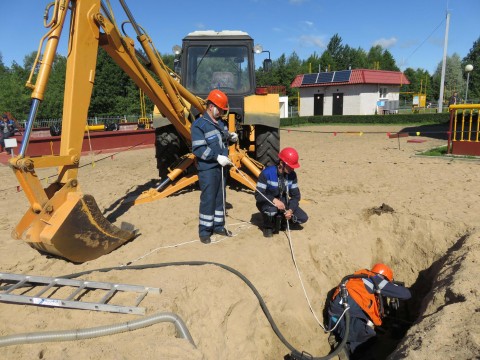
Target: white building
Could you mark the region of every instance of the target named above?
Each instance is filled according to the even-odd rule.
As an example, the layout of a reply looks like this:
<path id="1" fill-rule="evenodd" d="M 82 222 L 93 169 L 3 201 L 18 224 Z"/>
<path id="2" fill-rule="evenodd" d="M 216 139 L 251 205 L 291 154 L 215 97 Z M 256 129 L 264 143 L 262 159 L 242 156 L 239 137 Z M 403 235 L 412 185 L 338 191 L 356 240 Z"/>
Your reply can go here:
<path id="1" fill-rule="evenodd" d="M 401 86 L 411 84 L 402 72 L 392 71 L 360 69 L 297 75 L 291 85 L 292 88 L 299 88 L 300 103 L 299 108 L 299 116 L 332 115 L 370 115 L 396 112 L 399 104 L 399 94 Z"/>

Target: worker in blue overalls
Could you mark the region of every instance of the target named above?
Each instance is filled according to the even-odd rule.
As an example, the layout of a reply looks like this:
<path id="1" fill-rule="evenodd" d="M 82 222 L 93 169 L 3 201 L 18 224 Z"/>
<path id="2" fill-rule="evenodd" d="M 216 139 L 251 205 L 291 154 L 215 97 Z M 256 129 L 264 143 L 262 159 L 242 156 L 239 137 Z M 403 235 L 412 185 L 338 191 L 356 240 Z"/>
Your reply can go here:
<path id="1" fill-rule="evenodd" d="M 218 89 L 213 89 L 207 97 L 207 108 L 203 115 L 194 121 L 191 128 L 192 144 L 192 151 L 196 157 L 200 189 L 201 191 L 199 211 L 199 235 L 201 242 L 207 244 L 211 242 L 211 234 L 218 234 L 231 237 L 231 232 L 225 228 L 225 187 L 228 171 L 224 167 L 231 164 L 228 155 L 228 142 L 238 142 L 238 135 L 234 132 L 229 132 L 227 123 L 222 118 L 229 108 L 227 95 Z"/>
<path id="2" fill-rule="evenodd" d="M 281 229 L 286 226 L 286 221 L 290 221 L 290 229 L 301 229 L 303 224 L 307 222 L 308 216 L 304 210 L 299 207 L 301 196 L 295 171 L 296 168 L 300 167 L 298 153 L 294 148 L 286 147 L 279 152 L 277 164 L 265 168 L 260 174 L 257 182 L 255 196 L 257 209 L 263 214 L 263 233 L 264 237 L 271 237 Z"/>

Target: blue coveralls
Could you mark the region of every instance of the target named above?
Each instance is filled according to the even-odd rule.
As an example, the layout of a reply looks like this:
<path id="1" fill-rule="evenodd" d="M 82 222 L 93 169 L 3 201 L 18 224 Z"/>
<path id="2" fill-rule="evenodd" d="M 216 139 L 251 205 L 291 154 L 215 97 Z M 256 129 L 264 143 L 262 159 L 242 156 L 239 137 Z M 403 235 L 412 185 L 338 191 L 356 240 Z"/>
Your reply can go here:
<path id="1" fill-rule="evenodd" d="M 277 166 L 273 165 L 264 169 L 260 174 L 257 182 L 255 195 L 256 205 L 259 211 L 266 215 L 264 218 L 264 227 L 272 227 L 271 218 L 278 214 L 278 209 L 272 203 L 274 198 L 281 200 L 285 205 L 287 210 L 291 209 L 293 213 L 292 221 L 299 224 L 307 223 L 308 216 L 299 206 L 299 202 L 301 198 L 300 192 L 295 171 L 292 171 L 288 174 L 284 173 L 279 175 Z"/>
<path id="2" fill-rule="evenodd" d="M 347 342 L 350 353 L 354 353 L 356 348 L 367 341 L 376 336 L 376 334 L 370 318 L 352 298 L 348 297 L 348 303 L 350 307 L 350 327 L 349 338 Z M 379 275 L 362 279 L 366 289 L 370 294 L 375 292 L 375 284 L 381 296 L 403 300 L 408 300 L 411 296 L 409 289 L 395 284 L 385 279 Z M 330 302 L 329 312 L 330 318 L 330 326 L 333 327 L 340 317 L 344 310 L 342 303 L 341 296 L 337 295 L 334 300 Z M 341 320 L 337 327 L 333 332 L 340 342 L 344 338 L 345 332 L 345 315 Z"/>
<path id="3" fill-rule="evenodd" d="M 201 193 L 199 211 L 199 236 L 206 236 L 211 235 L 214 231 L 221 231 L 224 227 L 225 222 L 224 215 L 224 204 L 226 177 L 229 173 L 217 161 L 217 156 L 220 155 L 228 156 L 228 142 L 229 134 L 226 122 L 220 119 L 215 123 L 206 112 L 202 116 L 195 120 L 191 127 L 192 145 L 192 150 L 197 159 L 197 166 Z M 222 185 L 222 171 L 224 181 Z"/>

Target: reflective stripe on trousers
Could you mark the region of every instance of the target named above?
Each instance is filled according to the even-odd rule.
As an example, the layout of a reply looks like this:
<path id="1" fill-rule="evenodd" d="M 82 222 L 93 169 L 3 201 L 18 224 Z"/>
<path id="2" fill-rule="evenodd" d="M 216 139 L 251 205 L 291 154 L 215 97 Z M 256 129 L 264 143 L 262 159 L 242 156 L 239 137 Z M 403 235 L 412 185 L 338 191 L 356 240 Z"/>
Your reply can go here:
<path id="1" fill-rule="evenodd" d="M 198 172 L 200 189 L 201 191 L 199 213 L 199 236 L 204 236 L 211 235 L 214 229 L 222 229 L 225 223 L 224 214 L 223 197 L 222 192 L 225 188 L 225 181 L 226 176 L 224 176 L 224 184 L 222 184 L 222 172 L 223 168 L 219 166 L 214 168 Z"/>

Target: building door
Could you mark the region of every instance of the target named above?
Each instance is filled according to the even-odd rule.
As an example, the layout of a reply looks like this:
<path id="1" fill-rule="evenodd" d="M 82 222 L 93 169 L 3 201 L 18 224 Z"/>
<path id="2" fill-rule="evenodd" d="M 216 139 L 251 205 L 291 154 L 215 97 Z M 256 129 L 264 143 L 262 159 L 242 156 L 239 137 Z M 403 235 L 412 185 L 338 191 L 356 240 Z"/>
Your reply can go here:
<path id="1" fill-rule="evenodd" d="M 314 97 L 314 116 L 319 115 L 324 115 L 324 94 L 315 94 Z"/>
<path id="2" fill-rule="evenodd" d="M 343 115 L 343 93 L 333 93 L 333 100 L 332 115 Z"/>

